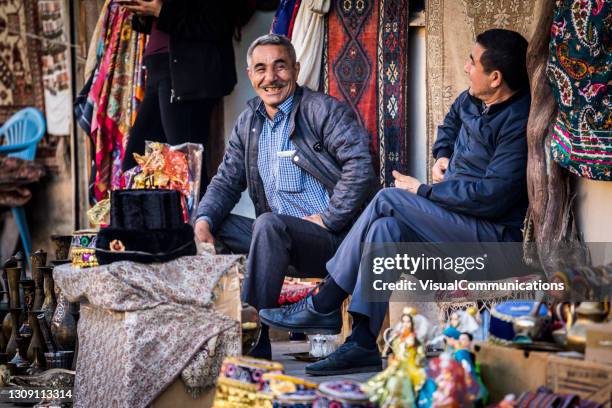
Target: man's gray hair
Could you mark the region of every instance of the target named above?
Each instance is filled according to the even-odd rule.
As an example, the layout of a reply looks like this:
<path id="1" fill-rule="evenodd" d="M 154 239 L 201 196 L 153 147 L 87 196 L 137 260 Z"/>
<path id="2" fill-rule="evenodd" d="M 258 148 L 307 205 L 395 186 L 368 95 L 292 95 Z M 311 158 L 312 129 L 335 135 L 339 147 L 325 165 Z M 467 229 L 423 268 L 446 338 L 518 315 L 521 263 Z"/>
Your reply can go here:
<path id="1" fill-rule="evenodd" d="M 250 67 L 253 53 L 255 48 L 259 46 L 270 45 L 277 45 L 285 47 L 290 57 L 292 63 L 295 64 L 297 59 L 295 50 L 291 42 L 287 37 L 283 35 L 273 34 L 268 34 L 261 36 L 252 42 L 248 49 L 247 54 L 247 66 Z"/>

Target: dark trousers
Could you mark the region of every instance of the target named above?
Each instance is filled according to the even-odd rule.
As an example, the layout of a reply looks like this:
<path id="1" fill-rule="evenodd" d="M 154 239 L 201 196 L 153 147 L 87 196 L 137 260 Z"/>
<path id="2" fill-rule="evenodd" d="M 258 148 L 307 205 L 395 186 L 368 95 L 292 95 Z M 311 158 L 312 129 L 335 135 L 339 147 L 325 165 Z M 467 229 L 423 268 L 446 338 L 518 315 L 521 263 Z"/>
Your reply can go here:
<path id="1" fill-rule="evenodd" d="M 214 233 L 215 237 L 235 253 L 248 253 L 247 273 L 242 290 L 242 300 L 258 310 L 268 308 L 278 307 L 278 300 L 285 276 L 305 278 L 323 278 L 327 275 L 325 264 L 334 254 L 342 239 L 342 234 L 335 234 L 309 221 L 291 216 L 271 213 L 264 213 L 255 220 L 236 215 L 229 215 Z"/>
<path id="2" fill-rule="evenodd" d="M 169 53 L 149 55 L 144 61 L 147 72 L 147 81 L 144 98 L 139 108 L 136 120 L 130 132 L 122 164 L 123 172 L 137 165 L 132 153 L 144 154 L 146 140 L 161 142 L 176 145 L 188 142 L 202 144 L 206 153 L 210 124 L 211 114 L 219 99 L 204 99 L 185 101 L 171 100 L 172 88 L 169 65 Z M 200 196 L 203 195 L 208 183 L 205 158 L 203 157 L 202 164 Z"/>
<path id="3" fill-rule="evenodd" d="M 336 283 L 346 292 L 352 294 L 349 312 L 368 316 L 371 333 L 377 337 L 382 325 L 388 306 L 388 302 L 369 302 L 365 300 L 361 282 L 360 266 L 362 255 L 362 244 L 375 243 L 410 242 L 490 242 L 521 241 L 521 235 L 519 230 L 509 228 L 484 220 L 452 212 L 442 208 L 427 199 L 397 188 L 388 188 L 380 191 L 364 211 L 351 229 L 333 257 L 326 265 L 327 270 Z"/>

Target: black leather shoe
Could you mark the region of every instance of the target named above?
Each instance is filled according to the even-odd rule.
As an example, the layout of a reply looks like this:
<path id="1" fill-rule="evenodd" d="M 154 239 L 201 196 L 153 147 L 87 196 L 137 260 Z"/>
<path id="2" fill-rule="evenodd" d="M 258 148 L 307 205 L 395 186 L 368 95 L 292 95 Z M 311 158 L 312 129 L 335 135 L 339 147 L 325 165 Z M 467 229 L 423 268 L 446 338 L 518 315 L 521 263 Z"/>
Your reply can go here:
<path id="1" fill-rule="evenodd" d="M 297 331 L 309 334 L 336 334 L 340 333 L 342 322 L 341 314 L 339 309 L 330 313 L 325 314 L 317 312 L 314 307 L 312 301 L 312 297 L 309 296 L 296 303 L 286 307 L 270 309 L 263 309 L 259 311 L 260 318 L 263 323 L 276 328 L 289 331 Z"/>
<path id="2" fill-rule="evenodd" d="M 271 343 L 269 339 L 262 341 L 261 339 L 258 343 L 248 354 L 248 356 L 268 360 L 272 360 Z"/>
<path id="3" fill-rule="evenodd" d="M 361 347 L 355 342 L 347 342 L 339 347 L 336 351 L 323 360 L 310 364 L 305 367 L 305 373 L 314 376 L 344 375 L 349 374 L 373 372 L 380 372 L 382 369 L 382 360 L 377 348 L 372 349 L 368 349 Z"/>

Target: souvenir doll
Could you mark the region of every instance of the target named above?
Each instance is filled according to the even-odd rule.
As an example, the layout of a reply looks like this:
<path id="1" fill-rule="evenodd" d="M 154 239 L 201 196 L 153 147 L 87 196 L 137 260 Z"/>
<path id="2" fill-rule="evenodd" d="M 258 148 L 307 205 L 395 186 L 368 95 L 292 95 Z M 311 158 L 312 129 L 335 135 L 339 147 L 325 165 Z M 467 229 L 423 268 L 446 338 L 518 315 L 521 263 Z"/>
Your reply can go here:
<path id="1" fill-rule="evenodd" d="M 385 332 L 386 348 L 390 347 L 393 353 L 389 358 L 389 363 L 387 369 L 370 379 L 363 388 L 371 397 L 371 401 L 378 403 L 381 408 L 411 408 L 415 406 L 415 397 L 425 381 L 425 372 L 423 367 L 424 359 L 424 353 L 415 333 L 411 310 L 406 308 L 400 321 L 397 325 Z"/>

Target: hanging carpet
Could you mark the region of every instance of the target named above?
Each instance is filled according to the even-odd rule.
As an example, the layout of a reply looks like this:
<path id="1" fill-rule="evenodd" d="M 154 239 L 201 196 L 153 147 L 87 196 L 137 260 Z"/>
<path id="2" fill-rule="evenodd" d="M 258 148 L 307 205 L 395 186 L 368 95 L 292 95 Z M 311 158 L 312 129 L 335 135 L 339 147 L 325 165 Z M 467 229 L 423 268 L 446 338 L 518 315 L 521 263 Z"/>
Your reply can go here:
<path id="1" fill-rule="evenodd" d="M 13 114 L 19 110 L 29 106 L 44 110 L 43 86 L 41 77 L 40 60 L 40 50 L 39 43 L 32 36 L 37 34 L 37 2 L 33 0 L 4 0 L 0 4 L 0 123 L 4 122 Z"/>
<path id="2" fill-rule="evenodd" d="M 334 0 L 328 17 L 326 60 L 324 70 L 326 91 L 331 95 L 347 103 L 356 114 L 360 122 L 368 131 L 371 137 L 370 149 L 373 156 L 373 160 L 381 185 L 388 186 L 392 185 L 393 179 L 391 173 L 394 169 L 406 174 L 407 166 L 406 103 L 407 89 L 408 0 L 369 0 L 347 1 Z"/>

